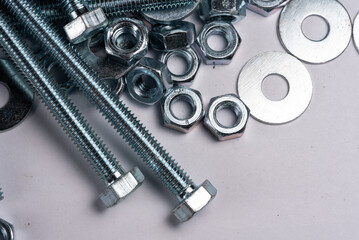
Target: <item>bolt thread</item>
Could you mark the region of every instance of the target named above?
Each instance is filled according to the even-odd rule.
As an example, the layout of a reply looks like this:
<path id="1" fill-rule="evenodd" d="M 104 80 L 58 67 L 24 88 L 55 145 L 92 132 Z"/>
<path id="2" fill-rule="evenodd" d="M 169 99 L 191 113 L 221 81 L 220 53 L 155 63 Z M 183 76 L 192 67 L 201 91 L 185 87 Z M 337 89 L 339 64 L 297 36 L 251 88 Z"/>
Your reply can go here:
<path id="1" fill-rule="evenodd" d="M 93 10 L 97 8 L 102 8 L 105 13 L 108 17 L 118 16 L 124 13 L 132 12 L 161 10 L 182 7 L 193 3 L 197 1 L 195 0 L 137 0 L 85 0 L 84 3 L 89 10 Z M 64 17 L 61 9 L 61 5 L 57 1 L 53 0 L 48 0 L 40 2 L 38 7 L 39 11 L 51 21 L 63 19 Z"/>
<path id="2" fill-rule="evenodd" d="M 95 103 L 98 109 L 114 128 L 125 140 L 160 179 L 176 196 L 184 196 L 187 189 L 194 185 L 187 174 L 184 171 L 137 119 L 131 112 L 124 103 L 101 82 L 93 70 L 89 67 L 71 44 L 67 44 L 64 40 L 45 19 L 42 15 L 36 12 L 36 7 L 28 1 L 24 0 L 4 0 L 17 18 L 32 35 L 45 47 L 52 56 L 75 81 L 91 102 Z"/>
<path id="3" fill-rule="evenodd" d="M 0 42 L 8 54 L 19 70 L 27 80 L 34 90 L 39 96 L 43 102 L 78 148 L 103 180 L 107 183 L 111 183 L 114 179 L 116 172 L 123 174 L 125 173 L 111 152 L 97 135 L 68 97 L 59 89 L 55 82 L 50 76 L 48 72 L 43 69 L 35 57 L 23 42 L 20 35 L 14 28 L 12 23 L 8 21 L 6 16 L 3 11 L 0 11 Z"/>
<path id="4" fill-rule="evenodd" d="M 73 13 L 83 13 L 87 10 L 86 9 L 82 1 L 83 0 L 62 0 L 60 1 L 62 4 L 63 8 L 63 12 L 68 15 L 70 16 L 74 16 Z"/>

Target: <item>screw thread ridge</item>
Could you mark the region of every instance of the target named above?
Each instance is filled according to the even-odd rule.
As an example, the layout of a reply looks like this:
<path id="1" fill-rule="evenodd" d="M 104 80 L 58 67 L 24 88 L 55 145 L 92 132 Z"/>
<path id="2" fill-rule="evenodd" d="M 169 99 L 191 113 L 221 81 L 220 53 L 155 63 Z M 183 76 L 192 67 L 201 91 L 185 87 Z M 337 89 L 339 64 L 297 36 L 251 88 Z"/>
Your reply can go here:
<path id="1" fill-rule="evenodd" d="M 106 183 L 110 183 L 113 179 L 114 173 L 118 171 L 123 175 L 124 171 L 108 148 L 103 143 L 68 97 L 61 92 L 54 81 L 50 76 L 40 65 L 35 57 L 27 47 L 20 39 L 20 35 L 15 31 L 10 22 L 6 20 L 6 17 L 2 11 L 0 11 L 0 42 L 7 51 L 8 54 L 19 70 L 24 76 L 56 119 L 81 152 L 98 174 Z"/>
<path id="2" fill-rule="evenodd" d="M 195 0 L 136 0 L 84 0 L 83 4 L 90 10 L 93 10 L 97 8 L 102 8 L 105 13 L 108 17 L 114 16 L 118 16 L 124 13 L 132 12 L 145 11 L 151 11 L 169 9 L 173 8 L 186 6 L 197 1 Z M 61 4 L 54 0 L 48 0 L 45 2 L 41 2 L 38 6 L 39 11 L 51 21 L 54 21 L 62 19 L 65 17 L 61 9 Z"/>
<path id="3" fill-rule="evenodd" d="M 82 1 L 83 0 L 63 0 L 59 1 L 62 3 L 63 10 L 65 14 L 69 15 L 73 12 L 84 11 L 86 9 Z"/>
<path id="4" fill-rule="evenodd" d="M 34 5 L 25 0 L 4 0 L 9 8 L 23 24 L 25 28 L 45 46 L 48 51 L 67 72 L 76 82 L 79 87 L 92 102 L 96 104 L 97 108 L 116 130 L 171 191 L 177 196 L 182 196 L 190 186 L 194 186 L 193 182 L 184 171 L 137 119 L 125 105 L 101 82 L 95 73 L 82 58 L 71 44 L 67 44 L 64 39 L 59 36 L 51 25 L 41 15 L 37 13 Z"/>

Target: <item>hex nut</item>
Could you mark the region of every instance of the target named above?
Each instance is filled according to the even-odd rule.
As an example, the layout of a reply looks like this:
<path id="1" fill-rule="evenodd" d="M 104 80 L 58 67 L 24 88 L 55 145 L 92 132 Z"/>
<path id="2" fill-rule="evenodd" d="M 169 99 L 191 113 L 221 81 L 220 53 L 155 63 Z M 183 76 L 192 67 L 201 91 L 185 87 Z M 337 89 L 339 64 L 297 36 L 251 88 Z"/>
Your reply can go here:
<path id="1" fill-rule="evenodd" d="M 172 57 L 176 57 L 176 56 L 184 59 L 186 63 L 187 67 L 186 71 L 182 74 L 177 74 L 173 73 L 169 70 L 171 74 L 174 86 L 175 85 L 179 85 L 190 86 L 193 82 L 198 71 L 201 63 L 200 59 L 196 52 L 192 49 L 194 48 L 189 47 L 189 48 L 182 49 L 169 51 L 167 52 L 163 52 L 159 57 L 161 62 L 167 66 L 168 66 L 168 62 Z"/>
<path id="2" fill-rule="evenodd" d="M 133 65 L 143 58 L 146 54 L 148 50 L 148 29 L 142 21 L 134 19 L 128 18 L 119 18 L 114 22 L 106 29 L 105 38 L 105 49 L 107 54 L 113 59 L 123 65 L 128 66 Z"/>
<path id="3" fill-rule="evenodd" d="M 157 60 L 144 57 L 132 70 L 128 72 L 125 78 L 127 89 L 131 97 L 137 101 L 147 105 L 152 105 L 159 101 L 163 96 L 167 88 L 168 88 L 172 85 L 172 81 L 170 73 L 167 68 L 164 64 Z"/>
<path id="4" fill-rule="evenodd" d="M 76 44 L 82 42 L 98 33 L 106 27 L 108 23 L 108 21 L 105 14 L 101 8 L 98 8 L 91 11 L 86 12 L 73 20 L 69 23 L 65 25 L 64 29 L 70 42 Z"/>
<path id="5" fill-rule="evenodd" d="M 217 191 L 215 187 L 207 180 L 205 182 L 201 184 L 198 188 L 191 192 L 190 195 L 181 202 L 179 204 L 173 211 L 173 213 L 176 217 L 176 218 L 182 222 L 189 220 L 192 217 L 202 209 L 212 200 L 213 200 L 216 195 Z"/>
<path id="6" fill-rule="evenodd" d="M 217 64 L 222 65 L 229 64 L 234 56 L 241 42 L 241 38 L 232 24 L 224 21 L 212 21 L 206 23 L 203 27 L 197 38 L 196 43 L 196 48 L 201 56 L 205 64 L 210 65 L 215 65 Z M 226 47 L 222 50 L 214 50 L 209 46 L 208 41 L 209 37 L 213 35 L 221 35 L 225 39 L 227 43 Z"/>
<path id="7" fill-rule="evenodd" d="M 248 108 L 236 95 L 232 94 L 228 94 L 212 98 L 208 106 L 204 121 L 205 126 L 216 136 L 218 140 L 227 140 L 241 137 L 245 130 L 249 116 L 250 112 Z M 236 115 L 236 119 L 235 123 L 231 126 L 225 126 L 220 123 L 217 118 L 217 112 L 223 109 L 230 109 Z"/>
<path id="8" fill-rule="evenodd" d="M 144 177 L 140 170 L 136 167 L 131 170 L 123 175 L 122 175 L 106 188 L 105 192 L 100 195 L 99 197 L 106 207 L 110 207 L 116 204 L 122 200 L 141 185 L 144 180 Z"/>
<path id="9" fill-rule="evenodd" d="M 181 86 L 177 86 L 168 90 L 161 102 L 161 107 L 164 125 L 167 127 L 186 133 L 190 132 L 194 127 L 198 125 L 203 118 L 205 113 L 201 93 L 193 89 L 188 88 Z M 178 101 L 185 101 L 189 103 L 192 108 L 192 112 L 190 116 L 184 119 L 177 118 L 172 109 L 172 105 Z"/>
<path id="10" fill-rule="evenodd" d="M 245 0 L 202 0 L 200 3 L 199 14 L 201 19 L 205 21 L 217 20 L 221 20 L 238 22 L 246 17 L 246 4 Z"/>
<path id="11" fill-rule="evenodd" d="M 175 50 L 185 48 L 190 46 L 195 40 L 196 33 L 194 24 L 189 22 L 183 21 L 179 21 L 166 25 L 160 25 L 162 24 L 155 25 L 150 33 L 150 44 L 153 49 L 160 51 L 164 51 Z"/>
<path id="12" fill-rule="evenodd" d="M 6 221 L 0 218 L 0 239 L 9 240 L 13 240 L 14 238 L 14 229 L 13 225 Z"/>
<path id="13" fill-rule="evenodd" d="M 247 0 L 247 8 L 263 16 L 267 16 L 266 17 L 271 15 L 290 1 L 291 0 L 270 0 L 272 1 L 264 0 Z"/>

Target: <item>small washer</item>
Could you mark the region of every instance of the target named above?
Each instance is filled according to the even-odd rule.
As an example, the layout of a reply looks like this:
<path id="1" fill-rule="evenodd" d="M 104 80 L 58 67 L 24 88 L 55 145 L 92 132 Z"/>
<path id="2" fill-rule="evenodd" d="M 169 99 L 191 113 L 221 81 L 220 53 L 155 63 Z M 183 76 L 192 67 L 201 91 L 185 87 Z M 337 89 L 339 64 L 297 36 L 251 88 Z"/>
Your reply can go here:
<path id="1" fill-rule="evenodd" d="M 279 20 L 279 36 L 284 47 L 292 54 L 305 62 L 318 64 L 327 62 L 332 60 L 339 56 L 347 47 L 351 38 L 352 27 L 349 15 L 345 8 L 336 0 L 293 0 L 288 3 L 281 13 Z M 325 19 L 329 27 L 329 31 L 327 35 L 323 40 L 315 41 L 308 39 L 304 34 L 302 30 L 302 23 L 308 16 L 319 16 Z"/>
<path id="2" fill-rule="evenodd" d="M 359 14 L 358 14 L 355 19 L 354 21 L 353 28 L 353 35 L 354 43 L 358 51 L 359 51 Z"/>
<path id="3" fill-rule="evenodd" d="M 310 75 L 304 65 L 294 57 L 288 54 L 279 52 L 267 52 L 256 56 L 249 61 L 243 68 L 238 78 L 238 93 L 240 97 L 251 110 L 251 116 L 262 122 L 270 124 L 281 124 L 289 122 L 299 117 L 306 109 L 311 101 L 312 93 L 312 83 Z M 262 81 L 268 76 L 273 74 L 280 75 L 286 79 L 289 87 L 288 95 L 283 99 L 279 101 L 273 101 L 266 98 L 262 91 Z"/>

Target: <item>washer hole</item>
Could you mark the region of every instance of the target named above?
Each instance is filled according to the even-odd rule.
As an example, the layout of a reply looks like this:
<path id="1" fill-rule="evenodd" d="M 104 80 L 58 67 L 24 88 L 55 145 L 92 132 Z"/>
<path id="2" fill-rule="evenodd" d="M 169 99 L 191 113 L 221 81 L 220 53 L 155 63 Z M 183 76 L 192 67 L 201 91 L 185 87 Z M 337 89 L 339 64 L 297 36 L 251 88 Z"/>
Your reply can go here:
<path id="1" fill-rule="evenodd" d="M 161 90 L 159 86 L 158 87 L 158 82 L 155 78 L 154 76 L 148 74 L 142 73 L 135 76 L 134 83 L 134 90 L 137 95 L 144 98 L 151 98 L 157 95 L 160 90 Z"/>
<path id="2" fill-rule="evenodd" d="M 271 74 L 266 77 L 262 82 L 261 88 L 264 95 L 264 96 L 270 100 L 275 101 L 279 101 L 284 99 L 288 94 L 289 90 L 289 86 L 288 82 L 283 76 L 276 74 Z"/>
<path id="3" fill-rule="evenodd" d="M 224 51 L 227 47 L 229 43 L 227 38 L 226 37 L 224 32 L 219 30 L 214 30 L 208 34 L 207 41 L 207 45 L 214 51 L 221 52 L 219 51 Z"/>
<path id="4" fill-rule="evenodd" d="M 224 128 L 231 128 L 237 126 L 240 122 L 242 118 L 242 112 L 240 108 L 235 104 L 231 102 L 223 102 L 222 104 L 217 106 L 215 110 L 215 120 L 217 124 Z"/>
<path id="5" fill-rule="evenodd" d="M 7 86 L 0 82 L 0 109 L 4 107 L 8 102 L 10 98 L 10 92 Z"/>
<path id="6" fill-rule="evenodd" d="M 170 110 L 172 115 L 179 120 L 181 120 L 190 119 L 194 114 L 196 110 L 196 106 L 194 105 L 193 100 L 190 96 L 186 95 L 181 95 L 177 96 L 171 101 L 170 106 Z"/>
<path id="7" fill-rule="evenodd" d="M 173 75 L 180 76 L 185 74 L 189 71 L 191 67 L 191 63 L 187 56 L 185 54 L 179 53 L 172 53 L 168 58 L 166 64 L 169 70 Z"/>
<path id="8" fill-rule="evenodd" d="M 302 31 L 305 36 L 310 40 L 318 42 L 323 40 L 328 36 L 330 29 L 330 27 L 326 19 L 321 16 L 317 15 L 311 15 L 304 19 L 302 23 Z"/>

